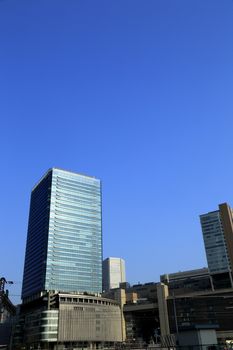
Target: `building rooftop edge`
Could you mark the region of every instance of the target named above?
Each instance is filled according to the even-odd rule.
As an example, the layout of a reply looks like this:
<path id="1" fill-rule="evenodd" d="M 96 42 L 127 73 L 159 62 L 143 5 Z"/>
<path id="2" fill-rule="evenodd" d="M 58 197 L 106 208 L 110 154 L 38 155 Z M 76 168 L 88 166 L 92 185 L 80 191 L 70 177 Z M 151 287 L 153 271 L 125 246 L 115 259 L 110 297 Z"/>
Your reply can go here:
<path id="1" fill-rule="evenodd" d="M 48 174 L 54 170 L 58 170 L 66 173 L 69 173 L 81 176 L 86 177 L 97 180 L 97 181 L 101 181 L 100 179 L 96 178 L 96 177 L 81 173 L 75 172 L 70 170 L 66 170 L 58 167 L 52 167 L 50 168 L 49 168 L 41 178 L 36 183 L 32 188 L 32 191 L 37 187 Z"/>
<path id="2" fill-rule="evenodd" d="M 188 274 L 194 273 L 192 274 L 198 274 L 202 272 L 203 273 L 208 273 L 209 271 L 208 267 L 205 267 L 201 268 L 189 270 L 180 271 L 171 273 L 165 273 L 159 276 L 162 277 L 166 275 L 173 276 Z"/>
<path id="3" fill-rule="evenodd" d="M 104 261 L 109 259 L 113 259 L 124 260 L 123 258 L 117 257 L 108 257 L 104 259 Z"/>
<path id="4" fill-rule="evenodd" d="M 210 214 L 216 213 L 220 211 L 218 210 L 213 210 L 215 211 L 210 211 L 206 213 L 198 215 L 200 216 L 200 217 L 209 215 Z"/>
<path id="5" fill-rule="evenodd" d="M 214 213 L 219 212 L 219 209 L 215 210 L 211 211 L 210 211 L 206 213 L 198 215 L 200 216 L 200 217 L 208 215 Z M 232 210 L 231 206 L 227 203 L 229 202 L 223 202 L 219 204 L 218 203 L 218 207 L 220 208 L 220 206 L 226 205 Z"/>

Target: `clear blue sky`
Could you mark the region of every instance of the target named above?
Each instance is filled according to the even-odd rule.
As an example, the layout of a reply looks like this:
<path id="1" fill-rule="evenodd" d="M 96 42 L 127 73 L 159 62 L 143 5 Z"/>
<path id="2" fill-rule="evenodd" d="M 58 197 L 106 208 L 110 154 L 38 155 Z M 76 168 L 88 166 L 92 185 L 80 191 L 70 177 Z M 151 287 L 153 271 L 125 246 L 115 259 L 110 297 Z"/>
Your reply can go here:
<path id="1" fill-rule="evenodd" d="M 104 256 L 118 256 L 126 259 L 127 279 L 130 283 L 158 281 L 160 274 L 207 266 L 198 214 L 216 209 L 219 203 L 226 201 L 233 205 L 233 0 L 21 0 L 0 0 L 0 82 L 1 218 L 0 223 L 1 245 L 1 265 L 0 274 L 10 280 L 22 281 L 30 195 L 31 188 L 49 167 L 55 166 L 95 176 L 103 180 L 103 222 Z M 12 295 L 20 294 L 21 284 L 9 288 Z"/>

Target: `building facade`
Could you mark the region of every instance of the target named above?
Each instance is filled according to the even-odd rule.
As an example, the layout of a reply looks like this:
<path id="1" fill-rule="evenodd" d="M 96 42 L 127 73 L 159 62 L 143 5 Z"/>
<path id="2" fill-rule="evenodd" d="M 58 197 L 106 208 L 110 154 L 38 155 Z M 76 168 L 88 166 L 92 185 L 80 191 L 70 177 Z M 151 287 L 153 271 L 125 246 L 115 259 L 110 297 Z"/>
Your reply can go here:
<path id="1" fill-rule="evenodd" d="M 233 269 L 233 211 L 227 203 L 219 204 L 219 210 L 209 212 L 200 216 L 200 218 L 205 248 L 209 271 L 212 278 L 214 288 L 222 288 L 233 287 L 232 273 Z"/>
<path id="2" fill-rule="evenodd" d="M 21 306 L 14 333 L 13 344 L 14 349 L 30 349 L 35 348 L 55 350 L 67 348 L 82 348 L 91 349 L 111 345 L 124 340 L 123 321 L 123 314 L 120 302 L 101 297 L 102 287 L 102 224 L 101 181 L 95 178 L 55 168 L 51 168 L 32 189 L 30 208 L 22 293 L 23 302 Z"/>
<path id="3" fill-rule="evenodd" d="M 103 262 L 103 289 L 104 291 L 108 291 L 111 289 L 115 288 L 119 288 L 120 283 L 122 283 L 126 281 L 125 270 L 125 262 L 123 259 L 119 258 L 109 257 L 110 258 L 106 258 Z"/>
<path id="4" fill-rule="evenodd" d="M 7 348 L 10 344 L 12 331 L 14 326 L 16 312 L 16 308 L 12 303 L 8 297 L 8 293 L 4 291 L 4 289 L 0 290 L 0 348 Z"/>
<path id="5" fill-rule="evenodd" d="M 176 295 L 178 294 L 182 294 L 190 292 L 202 291 L 204 290 L 208 291 L 214 289 L 212 288 L 211 277 L 208 268 L 203 268 L 199 269 L 185 271 L 182 271 L 174 273 L 166 274 L 160 276 L 160 282 L 166 284 L 169 288 L 169 292 Z"/>
<path id="6" fill-rule="evenodd" d="M 84 293 L 80 294 L 43 292 L 41 296 L 35 300 L 22 304 L 21 308 L 20 317 L 14 339 L 13 349 L 22 349 L 23 346 L 26 349 L 44 349 L 57 350 L 66 348 L 70 349 L 79 348 L 97 348 L 105 346 L 112 346 L 117 342 L 122 342 L 123 338 L 121 320 L 121 310 L 120 305 L 116 301 Z"/>
<path id="7" fill-rule="evenodd" d="M 52 167 L 32 189 L 31 197 L 27 241 L 24 270 L 22 296 L 24 301 L 42 291 L 54 290 L 65 292 L 81 292 L 100 293 L 102 289 L 102 230 L 101 195 L 101 181 L 95 178 Z"/>

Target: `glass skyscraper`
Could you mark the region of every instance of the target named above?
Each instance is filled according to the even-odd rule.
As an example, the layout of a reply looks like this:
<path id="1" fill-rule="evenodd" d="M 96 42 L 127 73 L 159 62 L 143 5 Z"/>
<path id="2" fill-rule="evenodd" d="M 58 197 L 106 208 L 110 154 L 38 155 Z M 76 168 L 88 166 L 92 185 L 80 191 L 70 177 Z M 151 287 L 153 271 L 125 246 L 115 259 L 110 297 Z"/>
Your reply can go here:
<path id="1" fill-rule="evenodd" d="M 228 272 L 229 270 L 229 264 L 228 260 L 229 260 L 227 252 L 226 241 L 224 235 L 224 230 L 221 217 L 221 214 L 219 210 L 200 215 L 200 217 L 205 247 L 208 266 L 209 270 L 211 274 L 215 273 Z"/>
<path id="2" fill-rule="evenodd" d="M 30 208 L 24 271 L 22 294 L 23 299 L 45 290 L 53 290 L 67 292 L 81 292 L 98 293 L 102 291 L 102 220 L 101 197 L 101 181 L 95 178 L 55 168 L 51 168 L 42 178 L 32 190 Z"/>
<path id="3" fill-rule="evenodd" d="M 204 241 L 207 259 L 209 271 L 211 276 L 214 288 L 224 288 L 233 287 L 233 210 L 227 203 L 223 203 L 219 205 L 219 210 L 214 211 L 210 212 L 200 215 L 200 219 L 201 223 Z"/>

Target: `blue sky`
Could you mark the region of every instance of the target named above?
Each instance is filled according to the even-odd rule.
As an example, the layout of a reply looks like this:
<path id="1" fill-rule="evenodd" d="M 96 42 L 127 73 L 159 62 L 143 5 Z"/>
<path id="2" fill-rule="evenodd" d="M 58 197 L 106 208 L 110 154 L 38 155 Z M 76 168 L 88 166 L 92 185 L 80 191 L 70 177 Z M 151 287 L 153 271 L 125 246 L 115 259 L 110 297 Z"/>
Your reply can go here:
<path id="1" fill-rule="evenodd" d="M 127 280 L 132 283 L 158 281 L 160 274 L 207 266 L 198 215 L 216 209 L 219 203 L 226 201 L 233 206 L 233 164 L 232 160 L 233 136 L 233 0 L 38 0 L 0 0 L 0 85 L 1 213 L 0 227 L 1 241 L 1 275 L 18 283 L 8 289 L 17 302 L 21 287 L 26 239 L 30 194 L 31 188 L 49 167 L 55 166 L 95 176 L 103 181 L 103 222 L 104 256 L 119 256 L 126 260 Z"/>

